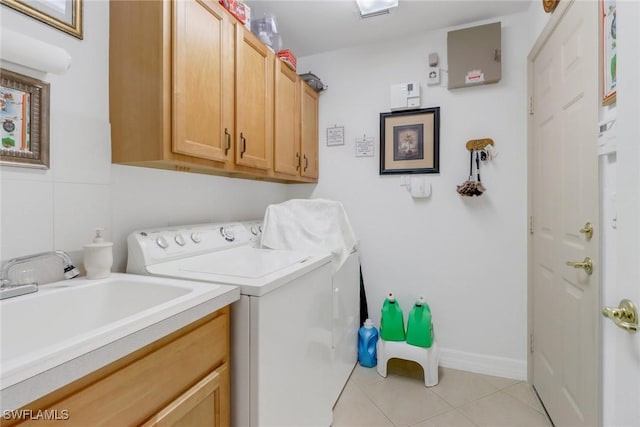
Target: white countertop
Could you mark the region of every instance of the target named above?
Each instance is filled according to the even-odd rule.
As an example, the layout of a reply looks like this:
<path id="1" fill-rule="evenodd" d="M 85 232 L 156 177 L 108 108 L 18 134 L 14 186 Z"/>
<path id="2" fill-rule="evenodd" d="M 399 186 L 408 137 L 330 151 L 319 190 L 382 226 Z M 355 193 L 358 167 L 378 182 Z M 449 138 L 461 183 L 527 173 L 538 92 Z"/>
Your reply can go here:
<path id="1" fill-rule="evenodd" d="M 95 280 L 80 278 L 40 286 L 39 292 L 0 301 L 1 334 L 0 339 L 1 364 L 0 369 L 0 406 L 3 411 L 16 409 L 93 372 L 239 299 L 240 289 L 234 286 L 128 274 L 114 273 L 108 278 Z M 139 291 L 149 292 L 154 287 L 171 290 L 180 288 L 176 295 L 135 312 L 126 312 L 136 308 L 136 300 L 145 302 Z M 115 316 L 110 313 L 93 313 L 114 303 L 111 290 L 116 289 L 118 293 L 128 292 L 128 286 L 139 294 L 115 303 L 122 314 Z M 65 335 L 64 325 L 77 314 L 78 324 L 87 326 Z M 107 289 L 109 294 L 96 300 L 94 289 Z M 91 301 L 80 302 L 78 295 L 91 296 Z M 70 301 L 77 309 L 63 306 L 65 301 Z M 88 311 L 92 319 L 82 319 Z"/>

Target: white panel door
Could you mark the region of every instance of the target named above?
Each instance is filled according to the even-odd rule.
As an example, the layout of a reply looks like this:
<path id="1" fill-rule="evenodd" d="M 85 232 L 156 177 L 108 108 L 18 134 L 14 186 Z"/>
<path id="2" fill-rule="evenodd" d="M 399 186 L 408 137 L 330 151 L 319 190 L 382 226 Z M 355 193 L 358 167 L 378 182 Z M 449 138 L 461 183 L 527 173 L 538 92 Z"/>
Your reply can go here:
<path id="1" fill-rule="evenodd" d="M 530 78 L 534 110 L 530 120 L 532 152 L 531 169 L 532 258 L 531 267 L 533 308 L 532 341 L 533 383 L 553 422 L 559 426 L 596 426 L 599 420 L 599 345 L 600 341 L 599 276 L 599 225 L 597 131 L 598 109 L 597 76 L 598 18 L 596 2 L 572 2 L 557 11 L 562 17 L 556 18 L 558 24 L 543 44 L 530 55 L 532 74 Z M 585 263 L 592 262 L 593 271 L 568 263 Z M 595 225 L 593 235 L 583 232 L 587 222 Z"/>

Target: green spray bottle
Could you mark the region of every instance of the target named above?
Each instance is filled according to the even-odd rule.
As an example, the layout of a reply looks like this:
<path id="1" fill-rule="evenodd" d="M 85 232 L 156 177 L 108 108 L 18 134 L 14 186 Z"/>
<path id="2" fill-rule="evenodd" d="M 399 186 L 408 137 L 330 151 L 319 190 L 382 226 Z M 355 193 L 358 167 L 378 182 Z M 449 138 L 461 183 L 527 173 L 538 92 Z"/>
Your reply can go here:
<path id="1" fill-rule="evenodd" d="M 426 348 L 431 347 L 433 340 L 433 332 L 431 312 L 429 307 L 421 296 L 414 305 L 408 317 L 407 326 L 406 339 L 407 343 L 416 346 Z"/>
<path id="2" fill-rule="evenodd" d="M 404 341 L 405 339 L 404 320 L 402 311 L 397 300 L 396 300 L 391 292 L 389 292 L 388 296 L 385 300 L 381 311 L 380 332 L 380 337 L 386 341 Z"/>

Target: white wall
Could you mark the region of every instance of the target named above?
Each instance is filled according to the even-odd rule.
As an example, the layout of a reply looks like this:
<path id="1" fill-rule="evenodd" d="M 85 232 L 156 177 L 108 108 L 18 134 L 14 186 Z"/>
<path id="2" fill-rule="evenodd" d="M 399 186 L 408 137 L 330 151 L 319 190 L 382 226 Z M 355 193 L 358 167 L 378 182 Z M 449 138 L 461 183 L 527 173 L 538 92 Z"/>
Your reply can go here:
<path id="1" fill-rule="evenodd" d="M 285 200 L 287 192 L 285 185 L 123 166 L 111 165 L 108 105 L 109 2 L 84 0 L 84 40 L 77 39 L 3 6 L 0 11 L 2 27 L 35 37 L 66 49 L 72 55 L 72 66 L 65 75 L 45 74 L 3 62 L 2 66 L 50 82 L 51 86 L 51 118 L 50 127 L 51 169 L 46 171 L 4 166 L 0 168 L 1 194 L 0 260 L 32 253 L 57 249 L 68 251 L 80 265 L 82 258 L 82 245 L 90 241 L 95 227 L 106 227 L 106 237 L 115 241 L 115 271 L 123 271 L 126 263 L 126 235 L 135 228 L 202 221 L 246 219 L 261 217 L 267 205 Z"/>
<path id="2" fill-rule="evenodd" d="M 447 68 L 446 38 L 448 29 L 387 43 L 326 53 L 299 59 L 299 72 L 313 71 L 329 87 L 320 97 L 320 181 L 316 188 L 295 187 L 288 192 L 292 196 L 324 197 L 341 201 L 345 206 L 361 243 L 360 249 L 370 317 L 379 325 L 380 309 L 387 291 L 394 291 L 406 314 L 417 297 L 424 296 L 432 308 L 436 337 L 442 347 L 442 365 L 525 379 L 526 368 L 526 57 L 532 42 L 529 14 L 525 13 L 502 18 L 502 80 L 498 84 L 448 91 L 445 86 L 426 86 L 427 55 L 437 51 L 443 69 Z M 422 107 L 440 106 L 441 111 L 440 144 L 440 175 L 424 175 L 434 188 L 430 199 L 414 201 L 400 183 L 400 176 L 379 176 L 379 113 L 389 111 L 389 85 L 415 80 L 422 83 Z M 469 154 L 465 147 L 466 140 L 491 137 L 499 154 L 493 162 L 481 164 L 482 179 L 489 191 L 479 198 L 463 198 L 456 191 L 456 186 L 468 178 Z M 354 158 L 354 139 L 364 135 L 376 137 L 376 156 L 369 158 Z M 344 124 L 346 145 L 335 147 L 326 147 L 325 128 Z"/>
<path id="3" fill-rule="evenodd" d="M 640 73 L 640 58 L 638 54 L 640 47 L 640 4 L 636 1 L 618 1 L 617 6 L 617 51 L 618 63 L 616 137 L 617 148 L 616 163 L 616 202 L 614 209 L 617 216 L 617 230 L 613 233 L 616 258 L 612 260 L 615 271 L 615 281 L 606 283 L 602 303 L 609 306 L 616 306 L 623 297 L 640 304 L 640 275 L 637 268 L 640 251 L 640 227 L 638 223 L 640 212 L 640 171 L 637 166 L 640 161 L 640 149 L 638 143 L 640 139 L 640 84 L 637 77 Z M 611 321 L 603 319 L 603 426 L 635 426 L 640 418 L 640 408 L 638 397 L 640 393 L 640 340 L 637 334 L 629 334 L 615 327 Z"/>

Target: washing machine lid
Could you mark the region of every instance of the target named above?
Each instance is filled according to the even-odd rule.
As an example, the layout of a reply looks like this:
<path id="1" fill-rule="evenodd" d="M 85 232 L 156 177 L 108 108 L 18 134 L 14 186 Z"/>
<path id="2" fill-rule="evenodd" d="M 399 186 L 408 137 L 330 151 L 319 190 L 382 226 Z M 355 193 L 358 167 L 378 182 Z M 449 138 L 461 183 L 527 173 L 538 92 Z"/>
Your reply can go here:
<path id="1" fill-rule="evenodd" d="M 221 275 L 242 278 L 260 278 L 306 260 L 308 256 L 293 251 L 276 251 L 249 247 L 245 246 L 185 259 L 180 266 L 180 271 Z"/>
<path id="2" fill-rule="evenodd" d="M 235 248 L 189 257 L 174 261 L 148 266 L 147 271 L 151 274 L 172 277 L 235 285 L 241 287 L 241 293 L 247 295 L 260 296 L 305 273 L 320 266 L 331 262 L 330 254 L 322 254 L 310 255 L 295 251 L 278 250 L 254 248 L 249 246 L 241 246 Z"/>

